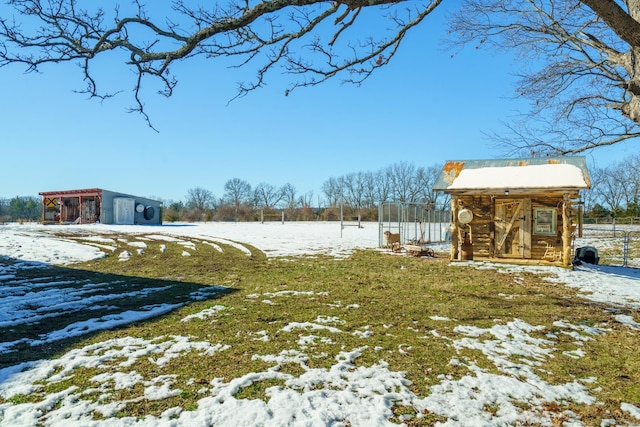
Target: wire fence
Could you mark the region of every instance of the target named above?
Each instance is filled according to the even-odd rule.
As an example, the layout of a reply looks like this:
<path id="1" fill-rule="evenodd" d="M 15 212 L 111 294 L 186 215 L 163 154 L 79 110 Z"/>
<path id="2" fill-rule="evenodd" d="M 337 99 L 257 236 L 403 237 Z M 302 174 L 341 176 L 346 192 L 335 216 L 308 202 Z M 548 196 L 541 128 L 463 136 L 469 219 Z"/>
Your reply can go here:
<path id="1" fill-rule="evenodd" d="M 450 230 L 451 212 L 448 206 L 440 206 L 432 204 L 426 204 L 395 202 L 380 203 L 378 215 L 379 223 L 379 245 L 383 247 L 386 243 L 384 232 L 399 234 L 400 244 L 408 244 L 423 245 L 435 242 L 443 242 L 451 240 Z"/>
<path id="2" fill-rule="evenodd" d="M 596 225 L 610 225 L 615 227 L 617 225 L 629 225 L 633 226 L 636 225 L 640 225 L 640 217 L 627 217 L 617 218 L 609 216 L 608 217 L 598 218 L 593 218 L 585 217 L 583 220 L 585 224 Z"/>
<path id="3" fill-rule="evenodd" d="M 574 246 L 577 248 L 585 246 L 591 246 L 597 249 L 600 260 L 598 264 L 640 268 L 640 224 L 628 224 L 613 223 L 609 224 L 584 224 L 582 237 L 575 238 Z"/>

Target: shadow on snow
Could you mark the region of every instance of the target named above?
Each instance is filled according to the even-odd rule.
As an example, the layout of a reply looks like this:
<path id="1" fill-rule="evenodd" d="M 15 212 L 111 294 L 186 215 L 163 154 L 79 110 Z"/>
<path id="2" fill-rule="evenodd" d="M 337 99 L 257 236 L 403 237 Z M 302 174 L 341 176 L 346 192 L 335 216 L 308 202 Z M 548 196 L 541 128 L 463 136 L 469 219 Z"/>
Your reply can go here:
<path id="1" fill-rule="evenodd" d="M 152 319 L 194 302 L 218 298 L 234 291 L 230 288 L 171 280 L 126 276 L 64 267 L 0 256 L 0 369 L 24 362 L 50 357 L 101 331 L 109 330 Z"/>

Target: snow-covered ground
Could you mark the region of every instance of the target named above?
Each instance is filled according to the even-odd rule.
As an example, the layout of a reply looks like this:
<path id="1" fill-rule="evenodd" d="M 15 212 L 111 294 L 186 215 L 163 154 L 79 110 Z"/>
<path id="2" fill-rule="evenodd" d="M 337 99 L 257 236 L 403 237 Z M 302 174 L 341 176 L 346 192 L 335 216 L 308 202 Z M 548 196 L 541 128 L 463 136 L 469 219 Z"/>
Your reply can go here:
<path id="1" fill-rule="evenodd" d="M 495 364 L 500 374 L 489 373 L 472 364 L 468 366 L 470 374 L 458 380 L 444 376 L 427 397 L 416 396 L 410 389 L 403 373 L 390 371 L 384 360 L 367 367 L 353 365 L 362 349 L 345 349 L 330 369 L 310 368 L 306 363 L 305 346 L 272 355 L 254 355 L 273 365 L 271 369 L 226 381 L 217 379 L 204 386 L 197 410 L 169 409 L 159 417 L 133 418 L 109 418 L 126 404 L 108 398 L 116 390 L 142 384 L 146 400 L 161 400 L 180 393 L 171 377 L 145 378 L 127 368 L 142 357 L 160 366 L 190 350 L 213 356 L 229 348 L 224 343 L 194 342 L 189 337 L 175 336 L 154 340 L 130 337 L 95 344 L 71 351 L 56 359 L 25 362 L 0 370 L 0 422 L 1 427 L 36 426 L 165 426 L 258 425 L 271 426 L 298 425 L 375 426 L 390 425 L 390 405 L 398 400 L 421 411 L 438 414 L 449 419 L 444 425 L 554 425 L 550 414 L 542 410 L 545 403 L 567 401 L 591 404 L 596 400 L 588 391 L 597 386 L 597 374 L 565 384 L 548 384 L 536 375 L 534 367 L 544 363 L 554 350 L 555 338 L 549 333 L 547 339 L 534 338 L 530 334 L 542 327 L 515 319 L 484 329 L 459 324 L 455 330 L 463 337 L 450 343 L 454 349 L 473 349 L 482 353 Z M 377 248 L 379 243 L 378 223 L 365 223 L 363 228 L 351 226 L 342 229 L 338 223 L 207 223 L 203 224 L 175 224 L 155 227 L 141 226 L 78 225 L 61 227 L 32 224 L 0 225 L 0 255 L 20 260 L 11 266 L 0 268 L 0 328 L 35 320 L 24 308 L 41 283 L 22 283 L 22 292 L 6 285 L 15 278 L 16 268 L 37 268 L 37 262 L 62 265 L 98 258 L 114 250 L 112 233 L 126 236 L 132 250 L 120 259 L 140 255 L 146 246 L 171 240 L 185 243 L 185 256 L 199 244 L 232 244 L 250 254 L 250 244 L 272 257 L 323 254 L 346 257 L 356 248 Z M 622 312 L 624 308 L 640 309 L 640 270 L 617 267 L 583 265 L 573 271 L 559 268 L 510 266 L 509 270 L 551 273 L 550 281 L 576 288 L 586 298 L 609 304 L 617 321 L 640 334 L 640 320 Z M 23 402 L 12 398 L 42 389 L 42 385 L 62 381 L 81 366 L 100 367 L 105 373 L 91 379 L 96 388 L 90 390 L 64 389 L 37 403 Z M 55 339 L 127 322 L 165 313 L 177 305 L 160 305 L 64 328 L 42 339 Z M 268 389 L 269 401 L 235 398 L 237 390 L 252 382 L 279 378 L 286 386 Z M 585 357 L 579 343 L 605 330 L 573 324 L 567 319 L 554 324 L 558 329 L 576 336 L 576 348 L 565 357 Z M 283 329 L 283 334 L 300 329 L 330 329 L 341 334 L 341 320 L 326 316 L 306 325 L 292 324 Z M 65 283 L 59 283 L 60 292 L 48 295 L 58 304 L 77 305 L 79 310 L 99 303 L 65 292 Z M 640 400 L 622 403 L 620 410 L 635 418 L 640 426 Z M 279 372 L 278 365 L 298 362 L 305 372 L 298 377 Z M 225 306 L 216 306 L 195 316 L 205 318 L 225 310 Z M 564 413 L 568 425 L 582 425 L 578 414 Z M 12 351 L 13 344 L 0 339 L 0 352 Z M 474 262 L 476 268 L 497 268 L 493 264 Z M 485 411 L 487 405 L 498 408 L 492 413 Z M 105 415 L 105 419 L 94 419 L 94 413 Z M 145 240 L 137 239 L 136 235 L 145 233 Z M 463 363 L 453 357 L 451 364 Z M 616 425 L 611 418 L 605 425 Z"/>
<path id="2" fill-rule="evenodd" d="M 245 243 L 257 247 L 269 256 L 291 256 L 322 253 L 337 256 L 345 256 L 357 248 L 373 248 L 379 246 L 378 223 L 365 223 L 361 228 L 351 225 L 342 229 L 339 222 L 320 222 L 316 223 L 302 222 L 273 222 L 259 223 L 211 222 L 209 223 L 179 223 L 160 226 L 119 226 L 98 224 L 61 226 L 44 226 L 37 223 L 0 225 L 0 255 L 55 264 L 67 264 L 99 257 L 105 251 L 97 247 L 77 244 L 72 236 L 84 237 L 88 235 L 98 239 L 101 234 L 123 233 L 129 234 L 156 232 L 161 235 L 190 238 L 218 238 Z M 70 236 L 66 239 L 55 237 L 62 231 Z"/>

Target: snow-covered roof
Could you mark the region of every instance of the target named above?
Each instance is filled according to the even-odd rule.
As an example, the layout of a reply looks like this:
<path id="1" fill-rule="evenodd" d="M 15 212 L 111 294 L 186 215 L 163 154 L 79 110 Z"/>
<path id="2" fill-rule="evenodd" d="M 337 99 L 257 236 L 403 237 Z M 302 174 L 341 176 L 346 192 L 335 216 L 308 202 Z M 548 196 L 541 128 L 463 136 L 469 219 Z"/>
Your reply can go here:
<path id="1" fill-rule="evenodd" d="M 433 189 L 449 192 L 496 191 L 546 191 L 550 190 L 573 191 L 590 188 L 590 182 L 585 159 L 581 157 L 565 157 L 563 158 L 548 158 L 496 160 L 447 161 L 441 174 Z"/>

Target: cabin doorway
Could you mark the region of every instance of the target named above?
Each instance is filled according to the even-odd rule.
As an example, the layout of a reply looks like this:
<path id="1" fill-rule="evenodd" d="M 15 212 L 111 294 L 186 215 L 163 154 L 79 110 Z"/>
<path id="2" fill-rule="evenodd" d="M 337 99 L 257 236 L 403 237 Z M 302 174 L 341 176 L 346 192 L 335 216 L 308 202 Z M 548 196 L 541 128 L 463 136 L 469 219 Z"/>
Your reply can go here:
<path id="1" fill-rule="evenodd" d="M 495 254 L 498 257 L 511 258 L 531 258 L 531 199 L 495 199 Z"/>

